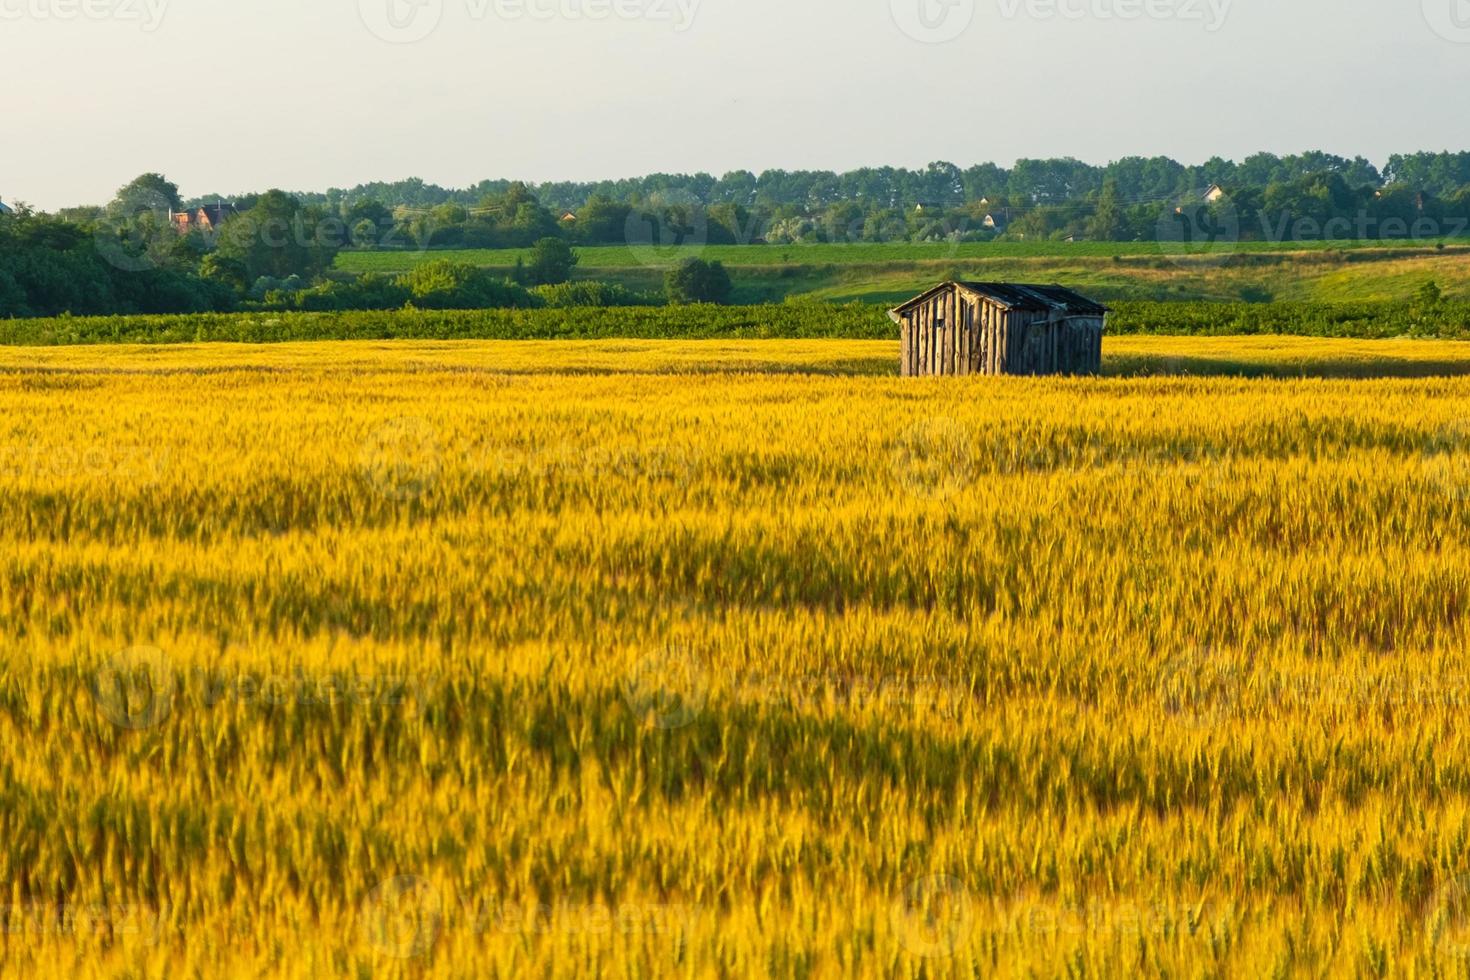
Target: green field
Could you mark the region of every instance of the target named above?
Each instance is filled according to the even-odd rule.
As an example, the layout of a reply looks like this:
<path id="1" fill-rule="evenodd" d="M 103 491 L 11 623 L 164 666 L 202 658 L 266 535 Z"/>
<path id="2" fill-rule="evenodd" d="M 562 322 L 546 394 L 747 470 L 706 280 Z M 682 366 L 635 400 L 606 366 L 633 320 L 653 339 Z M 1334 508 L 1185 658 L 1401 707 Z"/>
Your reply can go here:
<path id="1" fill-rule="evenodd" d="M 1153 257 L 1186 251 L 1219 255 L 1318 252 L 1345 250 L 1416 254 L 1435 250 L 1436 242 L 1387 243 L 1370 240 L 1306 242 L 1246 242 L 1197 246 L 1148 242 L 1044 242 L 837 244 L 786 245 L 632 246 L 627 245 L 578 247 L 584 268 L 624 268 L 649 264 L 665 267 L 686 258 L 703 258 L 743 267 L 1033 258 L 1102 257 Z M 402 271 L 428 259 L 446 259 L 486 267 L 512 267 L 517 259 L 530 260 L 530 249 L 448 249 L 444 250 L 352 251 L 340 254 L 337 265 L 343 271 Z M 1447 240 L 1446 245 L 1470 254 L 1470 240 Z"/>
<path id="2" fill-rule="evenodd" d="M 1105 301 L 1375 302 L 1404 300 L 1432 279 L 1452 298 L 1470 299 L 1470 243 L 1385 245 L 1377 242 L 1246 243 L 1213 251 L 1147 243 L 1043 243 L 896 245 L 715 246 L 703 249 L 606 247 L 581 248 L 577 277 L 613 281 L 642 292 L 660 292 L 664 269 L 682 259 L 696 256 L 724 262 L 731 271 L 737 303 L 761 303 L 800 298 L 832 302 L 895 303 L 944 278 L 1057 282 L 1087 291 Z M 430 260 L 448 260 L 507 270 L 527 254 L 519 250 L 438 250 L 411 252 L 345 252 L 338 257 L 337 270 L 343 273 L 398 273 Z"/>

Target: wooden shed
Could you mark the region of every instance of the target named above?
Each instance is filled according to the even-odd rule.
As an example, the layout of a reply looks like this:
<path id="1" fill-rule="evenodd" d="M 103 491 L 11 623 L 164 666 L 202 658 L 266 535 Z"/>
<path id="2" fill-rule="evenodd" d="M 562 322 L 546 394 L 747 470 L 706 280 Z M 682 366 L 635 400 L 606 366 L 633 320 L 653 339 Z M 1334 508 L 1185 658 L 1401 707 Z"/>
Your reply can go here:
<path id="1" fill-rule="evenodd" d="M 901 329 L 901 374 L 905 376 L 985 374 L 996 375 L 1091 374 L 1100 370 L 1102 337 L 1108 308 L 1060 285 L 1033 285 L 946 281 L 889 312 Z"/>

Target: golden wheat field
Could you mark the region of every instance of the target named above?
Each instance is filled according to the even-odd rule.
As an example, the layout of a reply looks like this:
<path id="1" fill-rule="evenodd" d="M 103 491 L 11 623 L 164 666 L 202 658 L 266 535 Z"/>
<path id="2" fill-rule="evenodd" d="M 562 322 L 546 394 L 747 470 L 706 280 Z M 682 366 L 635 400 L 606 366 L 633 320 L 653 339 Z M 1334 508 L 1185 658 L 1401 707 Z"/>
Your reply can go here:
<path id="1" fill-rule="evenodd" d="M 1110 339 L 1099 379 L 897 379 L 897 344 L 867 342 L 373 343 L 0 350 L 0 973 L 15 976 L 233 977 L 1470 976 L 1470 348 L 1450 342 Z"/>

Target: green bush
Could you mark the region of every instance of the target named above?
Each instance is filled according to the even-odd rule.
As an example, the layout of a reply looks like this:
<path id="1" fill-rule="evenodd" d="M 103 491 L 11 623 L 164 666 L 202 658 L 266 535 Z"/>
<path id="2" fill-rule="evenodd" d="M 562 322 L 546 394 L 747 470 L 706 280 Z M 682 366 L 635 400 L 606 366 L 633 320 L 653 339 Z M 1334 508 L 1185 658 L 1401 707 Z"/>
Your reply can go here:
<path id="1" fill-rule="evenodd" d="M 634 292 L 619 284 L 591 280 L 536 287 L 531 291 L 544 300 L 547 306 L 555 308 L 643 306 L 657 304 L 648 297 Z"/>
<path id="2" fill-rule="evenodd" d="M 730 278 L 722 263 L 718 261 L 709 262 L 696 258 L 685 260 L 666 274 L 665 285 L 668 299 L 671 304 L 723 303 L 728 302 L 732 287 Z"/>
<path id="3" fill-rule="evenodd" d="M 1108 332 L 1120 334 L 1231 335 L 1277 334 L 1342 338 L 1436 337 L 1449 339 L 1470 337 L 1470 303 L 1439 303 L 1432 306 L 1391 301 L 1355 303 L 1212 303 L 1198 302 L 1178 303 L 1114 302 L 1108 322 Z"/>
<path id="4" fill-rule="evenodd" d="M 896 339 L 897 331 L 881 306 L 858 304 L 835 306 L 810 301 L 757 306 L 575 307 L 461 310 L 396 309 L 352 312 L 307 312 L 100 317 L 69 317 L 0 320 L 0 344 L 33 345 L 100 343 L 164 343 L 206 341 L 262 342 L 337 339 L 398 339 L 815 338 Z M 1110 335 L 1143 333 L 1188 335 L 1277 334 L 1348 338 L 1427 337 L 1470 339 L 1470 303 L 1442 302 L 1431 307 L 1392 302 L 1356 304 L 1142 303 L 1116 303 L 1107 323 Z"/>
<path id="5" fill-rule="evenodd" d="M 106 343 L 171 343 L 217 341 L 259 343 L 285 341 L 367 339 L 595 339 L 599 338 L 690 339 L 719 338 L 892 338 L 896 333 L 882 308 L 857 304 L 838 306 L 811 303 L 737 307 L 697 305 L 674 307 L 495 309 L 464 311 L 411 309 L 325 313 L 305 312 L 0 320 L 0 343 L 35 345 Z"/>
<path id="6" fill-rule="evenodd" d="M 412 298 L 410 290 L 389 277 L 370 273 L 349 281 L 325 281 L 310 289 L 296 294 L 291 304 L 293 308 L 308 311 L 387 310 L 403 307 Z"/>
<path id="7" fill-rule="evenodd" d="M 469 309 L 533 307 L 540 301 L 519 284 L 495 276 L 486 270 L 467 264 L 441 260 L 423 264 L 399 277 L 398 284 L 408 290 L 412 304 L 427 309 Z"/>
<path id="8" fill-rule="evenodd" d="M 533 248 L 530 262 L 524 270 L 524 274 L 532 285 L 553 285 L 566 282 L 570 277 L 572 270 L 578 263 L 578 257 L 569 244 L 560 238 L 546 237 L 537 241 Z"/>

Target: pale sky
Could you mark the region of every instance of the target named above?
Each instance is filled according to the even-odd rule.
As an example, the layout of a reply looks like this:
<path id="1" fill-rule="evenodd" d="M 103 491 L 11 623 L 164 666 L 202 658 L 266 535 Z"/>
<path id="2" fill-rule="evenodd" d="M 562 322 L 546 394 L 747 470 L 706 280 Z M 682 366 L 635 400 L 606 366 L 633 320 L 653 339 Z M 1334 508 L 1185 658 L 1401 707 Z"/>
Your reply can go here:
<path id="1" fill-rule="evenodd" d="M 188 195 L 268 189 L 316 190 L 412 176 L 453 187 L 495 177 L 543 180 L 616 178 L 658 172 L 919 166 L 940 158 L 960 165 L 1069 154 L 1097 164 L 1126 155 L 1168 155 L 1183 162 L 1316 148 L 1381 163 L 1392 152 L 1470 148 L 1470 0 L 0 0 L 0 198 L 51 208 L 104 201 L 139 172 L 162 171 Z"/>

